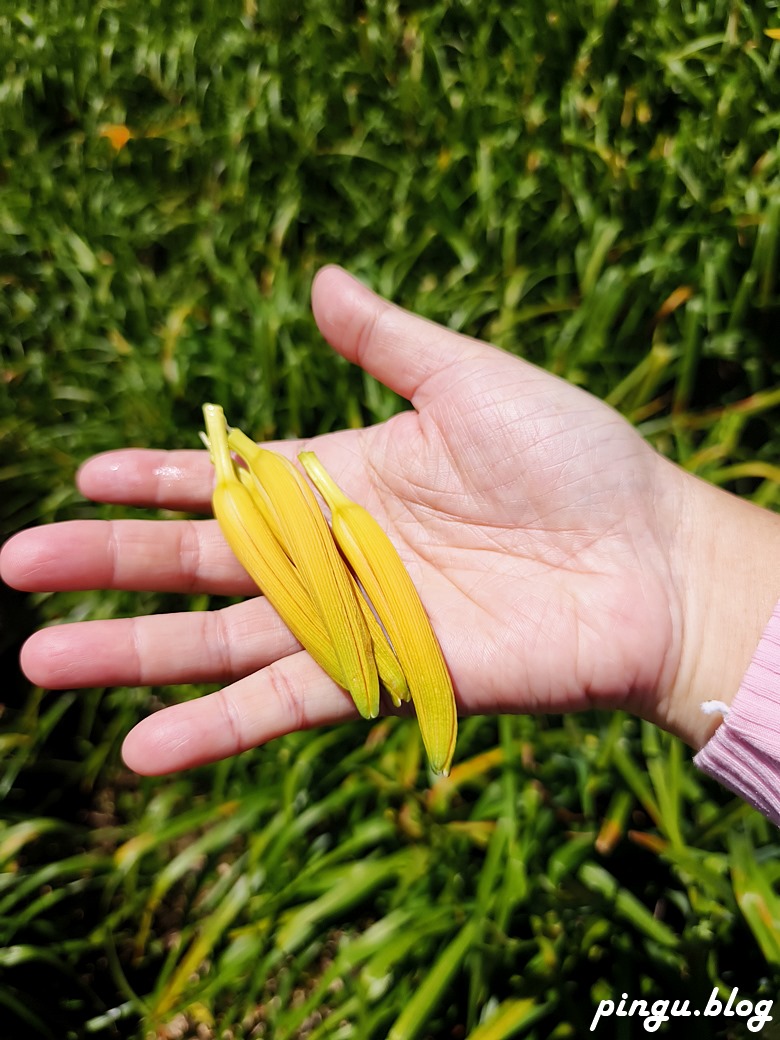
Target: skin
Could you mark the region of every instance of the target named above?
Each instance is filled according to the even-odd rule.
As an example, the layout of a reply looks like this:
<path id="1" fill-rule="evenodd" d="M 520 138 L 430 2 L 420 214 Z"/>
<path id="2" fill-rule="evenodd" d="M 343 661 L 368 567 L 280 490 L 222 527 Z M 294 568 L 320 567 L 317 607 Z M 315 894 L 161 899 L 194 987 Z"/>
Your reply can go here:
<path id="1" fill-rule="evenodd" d="M 313 449 L 337 482 L 376 516 L 402 554 L 442 644 L 461 714 L 577 711 L 585 708 L 624 709 L 658 724 L 699 748 L 718 724 L 698 707 L 706 698 L 731 701 L 780 591 L 780 518 L 695 479 L 654 452 L 616 412 L 587 393 L 509 354 L 421 319 L 383 300 L 339 268 L 324 268 L 315 279 L 311 299 L 317 324 L 331 347 L 410 401 L 414 408 L 374 427 L 270 445 L 292 459 L 302 449 Z M 225 683 L 220 692 L 151 714 L 128 734 L 123 751 L 127 765 L 143 775 L 164 773 L 223 758 L 295 730 L 357 717 L 351 701 L 300 648 L 232 556 L 213 520 L 73 521 L 20 532 L 0 552 L 0 575 L 10 586 L 31 591 L 112 588 L 251 596 L 227 609 L 62 625 L 35 633 L 22 648 L 21 667 L 33 682 L 51 688 L 208 682 Z M 98 501 L 208 513 L 214 473 L 205 452 L 124 450 L 93 457 L 80 468 L 77 481 L 83 495 Z"/>

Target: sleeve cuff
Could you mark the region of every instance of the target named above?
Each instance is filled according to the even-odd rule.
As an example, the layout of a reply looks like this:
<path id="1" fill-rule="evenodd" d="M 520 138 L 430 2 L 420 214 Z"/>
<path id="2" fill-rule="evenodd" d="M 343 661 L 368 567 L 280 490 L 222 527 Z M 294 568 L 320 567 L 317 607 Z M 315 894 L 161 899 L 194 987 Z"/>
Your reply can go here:
<path id="1" fill-rule="evenodd" d="M 756 808 L 776 825 L 780 827 L 780 600 L 767 625 L 731 706 L 723 710 L 724 720 L 714 734 L 694 758 L 695 765 Z M 708 702 L 702 708 L 707 711 L 709 705 L 718 708 L 718 702 Z"/>

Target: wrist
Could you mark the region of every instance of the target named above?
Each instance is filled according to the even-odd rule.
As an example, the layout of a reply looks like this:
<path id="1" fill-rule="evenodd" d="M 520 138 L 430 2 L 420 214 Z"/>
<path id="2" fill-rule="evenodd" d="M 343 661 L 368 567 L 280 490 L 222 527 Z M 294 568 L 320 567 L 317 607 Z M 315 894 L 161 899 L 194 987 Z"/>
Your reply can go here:
<path id="1" fill-rule="evenodd" d="M 682 506 L 674 545 L 673 566 L 682 609 L 678 648 L 678 667 L 667 689 L 659 692 L 657 721 L 697 749 L 702 747 L 720 724 L 720 716 L 706 715 L 701 708 L 702 702 L 715 700 L 731 704 L 780 595 L 780 516 L 678 470 L 682 491 Z"/>

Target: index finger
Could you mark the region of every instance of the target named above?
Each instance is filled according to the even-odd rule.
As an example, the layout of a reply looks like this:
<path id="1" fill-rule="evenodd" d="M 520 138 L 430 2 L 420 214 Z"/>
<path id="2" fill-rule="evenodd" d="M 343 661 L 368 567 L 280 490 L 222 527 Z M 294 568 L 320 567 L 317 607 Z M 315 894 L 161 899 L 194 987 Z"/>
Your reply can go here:
<path id="1" fill-rule="evenodd" d="M 107 452 L 93 456 L 83 463 L 76 476 L 77 487 L 85 497 L 106 503 L 165 508 L 169 510 L 202 513 L 211 513 L 211 498 L 214 482 L 214 470 L 207 451 L 191 450 L 163 450 L 127 448 Z M 292 460 L 303 447 L 303 441 L 290 440 L 281 442 L 269 442 L 264 445 L 285 455 Z"/>
<path id="2" fill-rule="evenodd" d="M 77 473 L 76 482 L 79 490 L 85 497 L 101 502 L 163 508 L 192 512 L 210 512 L 210 502 L 214 478 L 213 466 L 206 451 L 188 450 L 157 450 L 128 448 L 116 450 L 93 456 L 84 462 Z"/>

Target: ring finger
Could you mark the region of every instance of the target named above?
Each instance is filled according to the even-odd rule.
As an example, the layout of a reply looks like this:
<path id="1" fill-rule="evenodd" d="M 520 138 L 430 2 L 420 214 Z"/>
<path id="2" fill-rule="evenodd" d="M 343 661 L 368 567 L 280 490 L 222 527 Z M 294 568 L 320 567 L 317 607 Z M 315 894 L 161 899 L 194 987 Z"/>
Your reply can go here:
<path id="1" fill-rule="evenodd" d="M 107 620 L 88 621 L 54 626 L 35 633 L 26 641 L 21 653 L 22 669 L 32 682 L 49 689 L 67 689 L 102 685 L 113 686 L 160 685 L 201 682 L 231 682 L 301 650 L 300 646 L 268 602 L 261 596 L 219 610 L 188 612 Z"/>

